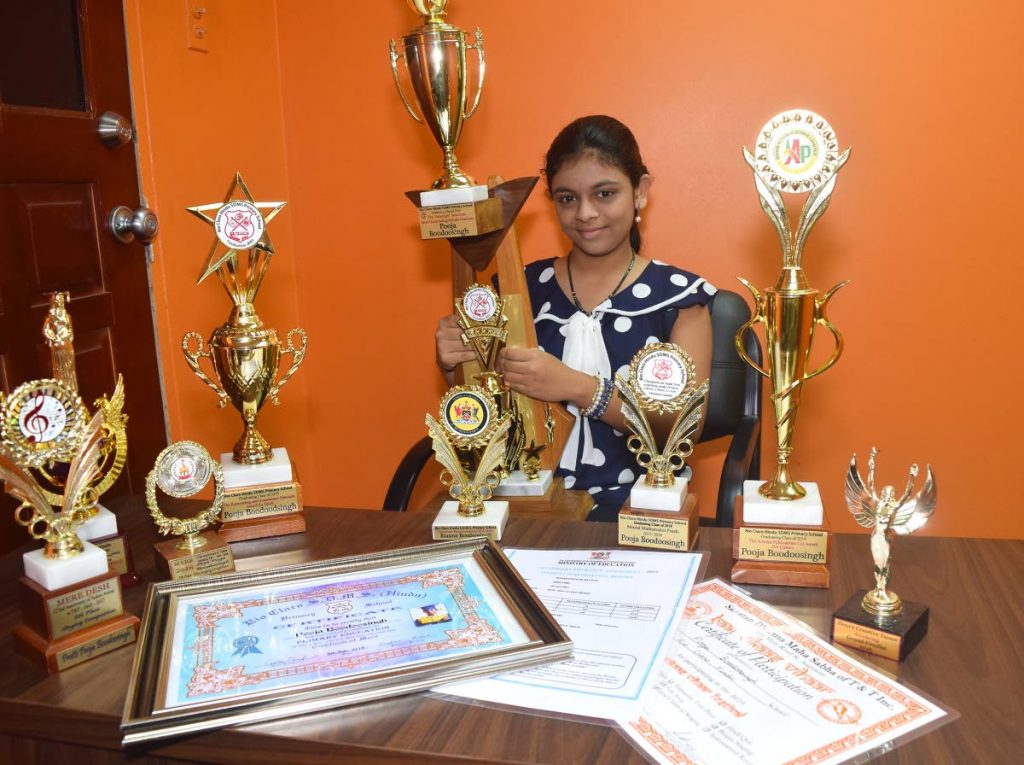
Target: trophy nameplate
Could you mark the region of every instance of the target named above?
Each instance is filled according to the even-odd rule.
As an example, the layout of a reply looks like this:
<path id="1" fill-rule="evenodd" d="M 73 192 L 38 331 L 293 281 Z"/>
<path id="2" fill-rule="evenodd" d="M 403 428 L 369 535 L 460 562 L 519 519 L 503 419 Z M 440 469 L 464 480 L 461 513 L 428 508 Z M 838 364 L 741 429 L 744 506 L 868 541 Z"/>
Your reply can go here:
<path id="1" fill-rule="evenodd" d="M 457 386 L 448 390 L 440 401 L 438 419 L 427 415 L 425 420 L 437 460 L 442 467 L 440 481 L 449 489 L 450 501 L 444 502 L 431 527 L 434 540 L 451 539 L 485 535 L 499 541 L 508 519 L 508 501 L 491 501 L 494 489 L 500 481 L 500 473 L 511 416 L 508 412 L 499 413 L 497 405 L 489 392 L 480 386 Z"/>
<path id="2" fill-rule="evenodd" d="M 675 475 L 685 467 L 685 460 L 692 454 L 706 404 L 709 382 L 697 383 L 694 365 L 688 353 L 673 343 L 651 343 L 636 353 L 630 363 L 628 376 L 616 376 L 615 385 L 622 403 L 622 413 L 632 433 L 627 440 L 627 449 L 637 456 L 638 465 L 646 471 L 634 483 L 627 505 L 619 512 L 619 544 L 677 550 L 690 550 L 696 542 L 699 519 L 696 497 L 688 496 L 688 479 Z M 667 436 L 663 439 L 655 432 L 666 424 Z M 673 417 L 670 424 L 664 421 L 669 414 Z"/>
<path id="3" fill-rule="evenodd" d="M 89 496 L 102 473 L 106 413 L 102 409 L 84 424 L 86 413 L 77 396 L 56 380 L 29 381 L 0 402 L 0 479 L 6 492 L 21 502 L 14 517 L 34 539 L 45 541 L 45 548 L 27 552 L 23 557 L 25 575 L 18 579 L 23 621 L 13 631 L 15 649 L 48 672 L 56 672 L 135 641 L 140 620 L 123 612 L 120 573 L 109 565 L 107 554 L 95 545 L 81 540 L 75 532 L 89 519 Z M 62 484 L 62 501 L 59 510 L 51 506 L 51 492 L 43 486 L 34 471 L 68 459 L 70 463 Z"/>
<path id="4" fill-rule="evenodd" d="M 871 529 L 870 548 L 874 566 L 875 589 L 858 591 L 833 614 L 831 639 L 835 642 L 896 661 L 903 661 L 927 633 L 929 610 L 927 605 L 905 601 L 889 588 L 892 556 L 891 543 L 894 535 L 909 535 L 926 524 L 934 511 L 937 500 L 937 490 L 931 467 L 927 466 L 925 484 L 916 495 L 912 496 L 918 473 L 918 466 L 913 464 L 903 494 L 898 497 L 893 486 L 886 484 L 879 493 L 875 488 L 875 461 L 878 451 L 872 447 L 869 459 L 869 470 L 866 482 L 861 479 L 854 454 L 847 474 L 845 496 L 850 511 L 860 525 Z"/>
<path id="5" fill-rule="evenodd" d="M 253 303 L 275 251 L 266 228 L 287 203 L 256 201 L 238 172 L 223 202 L 187 208 L 190 212 L 213 227 L 216 236 L 197 285 L 215 273 L 232 300 L 233 308 L 227 322 L 216 329 L 207 343 L 199 332 L 188 332 L 182 339 L 182 350 L 193 373 L 218 395 L 219 407 L 231 403 L 241 415 L 244 430 L 228 459 L 223 458 L 225 489 L 231 496 L 226 502 L 233 511 L 220 530 L 224 540 L 237 541 L 304 532 L 305 522 L 301 509 L 301 491 L 295 470 L 284 448 L 271 448 L 256 426 L 257 415 L 267 400 L 277 405 L 279 392 L 303 362 L 308 342 L 304 330 L 292 328 L 281 341 L 276 330 L 265 326 L 256 313 Z M 292 354 L 289 369 L 278 379 L 279 365 L 283 354 Z M 212 378 L 200 365 L 202 358 L 209 358 L 215 372 Z M 277 485 L 277 501 L 268 503 L 267 485 Z M 265 511 L 275 506 L 287 509 L 279 513 Z"/>
<path id="6" fill-rule="evenodd" d="M 146 495 L 147 505 L 160 533 L 164 535 L 172 534 L 181 538 L 157 543 L 154 547 L 156 564 L 161 573 L 171 579 L 183 579 L 213 575 L 235 570 L 231 549 L 217 533 L 206 530 L 217 521 L 222 506 L 224 490 L 222 468 L 210 456 L 204 447 L 192 441 L 182 441 L 169 445 L 158 455 L 153 469 L 146 478 Z M 210 505 L 189 518 L 169 517 L 160 509 L 157 492 L 158 487 L 165 495 L 177 498 L 194 497 L 212 480 L 214 485 L 214 495 Z"/>

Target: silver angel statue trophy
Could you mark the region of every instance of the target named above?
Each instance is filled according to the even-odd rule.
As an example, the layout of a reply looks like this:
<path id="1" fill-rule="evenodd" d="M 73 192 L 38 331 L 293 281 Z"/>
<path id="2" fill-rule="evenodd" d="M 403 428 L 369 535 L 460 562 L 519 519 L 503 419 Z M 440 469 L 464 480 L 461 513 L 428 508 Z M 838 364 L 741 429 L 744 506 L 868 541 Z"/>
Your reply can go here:
<path id="1" fill-rule="evenodd" d="M 846 500 L 850 511 L 861 526 L 872 529 L 870 544 L 874 565 L 875 588 L 863 597 L 861 605 L 865 611 L 881 619 L 897 618 L 903 611 L 903 603 L 897 594 L 888 589 L 891 569 L 891 543 L 893 535 L 908 535 L 924 526 L 932 516 L 937 500 L 937 490 L 931 466 L 927 466 L 924 486 L 917 494 L 912 496 L 919 471 L 918 465 L 912 464 L 903 494 L 897 496 L 895 487 L 888 485 L 884 486 L 879 493 L 875 488 L 875 468 L 877 449 L 871 448 L 866 485 L 860 476 L 855 454 L 851 460 L 845 487 Z"/>

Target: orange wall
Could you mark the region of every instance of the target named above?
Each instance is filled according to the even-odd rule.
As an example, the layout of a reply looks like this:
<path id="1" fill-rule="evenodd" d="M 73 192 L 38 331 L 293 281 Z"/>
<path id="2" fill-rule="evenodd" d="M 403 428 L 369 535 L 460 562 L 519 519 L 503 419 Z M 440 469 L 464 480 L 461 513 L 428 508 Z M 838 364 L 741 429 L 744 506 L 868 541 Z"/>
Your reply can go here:
<path id="1" fill-rule="evenodd" d="M 841 495 L 849 455 L 880 447 L 879 481 L 899 483 L 912 460 L 934 465 L 941 503 L 925 534 L 1024 538 L 1022 515 L 1002 491 L 1011 471 L 1011 437 L 1000 428 L 1020 420 L 1007 413 L 1012 381 L 1023 371 L 1010 342 L 1010 301 L 989 298 L 990 284 L 1014 278 L 1021 248 L 1011 223 L 1022 180 L 1014 145 L 1024 131 L 1019 90 L 1021 5 L 993 0 L 936 7 L 924 2 L 825 5 L 803 14 L 754 13 L 748 4 L 703 5 L 664 0 L 628 4 L 606 0 L 452 1 L 451 22 L 485 30 L 488 79 L 480 111 L 466 126 L 458 154 L 469 173 L 513 177 L 537 172 L 547 144 L 561 126 L 582 113 L 607 112 L 632 126 L 657 181 L 644 220 L 645 254 L 697 271 L 722 288 L 739 289 L 736 274 L 767 287 L 778 274 L 781 255 L 739 151 L 768 117 L 784 109 L 807 106 L 828 118 L 853 154 L 805 251 L 811 283 L 822 289 L 852 279 L 831 305 L 831 317 L 847 338 L 847 352 L 834 369 L 808 385 L 800 415 L 794 464 L 796 477 L 819 482 L 837 530 L 854 530 Z M 379 507 L 393 468 L 408 445 L 423 434 L 423 414 L 435 410 L 442 385 L 433 367 L 432 331 L 438 315 L 450 310 L 447 247 L 420 241 L 404 190 L 423 187 L 438 173 L 439 153 L 425 129 L 410 121 L 393 89 L 386 41 L 415 27 L 416 18 L 400 0 L 353 6 L 332 1 L 226 3 L 224 44 L 208 55 L 185 52 L 180 13 L 137 1 L 128 3 L 138 110 L 145 107 L 144 184 L 165 225 L 156 252 L 157 307 L 173 435 L 227 448 L 239 430 L 179 359 L 178 338 L 189 328 L 209 330 L 227 314 L 227 301 L 213 285 L 192 286 L 211 234 L 180 211 L 183 206 L 218 198 L 236 166 L 245 172 L 258 196 L 288 198 L 289 208 L 271 227 L 280 254 L 256 307 L 279 330 L 297 324 L 311 333 L 310 353 L 279 408 L 260 417 L 268 437 L 297 453 L 308 503 Z M 566 250 L 544 196 L 536 191 L 520 216 L 521 247 L 527 261 Z M 695 489 L 711 509 L 722 449 L 702 446 Z M 771 468 L 774 434 L 768 416 L 765 473 Z"/>

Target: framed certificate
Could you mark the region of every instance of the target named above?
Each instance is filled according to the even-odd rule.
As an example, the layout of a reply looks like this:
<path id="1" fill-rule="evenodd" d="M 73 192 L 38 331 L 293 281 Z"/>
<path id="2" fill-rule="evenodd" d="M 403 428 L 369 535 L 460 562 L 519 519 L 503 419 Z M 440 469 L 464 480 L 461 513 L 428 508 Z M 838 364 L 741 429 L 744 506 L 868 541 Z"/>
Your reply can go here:
<path id="1" fill-rule="evenodd" d="M 481 538 L 195 580 L 169 581 L 152 586 L 148 595 L 121 728 L 125 745 L 342 706 L 429 688 L 443 682 L 518 669 L 570 656 L 573 644 L 495 545 Z"/>

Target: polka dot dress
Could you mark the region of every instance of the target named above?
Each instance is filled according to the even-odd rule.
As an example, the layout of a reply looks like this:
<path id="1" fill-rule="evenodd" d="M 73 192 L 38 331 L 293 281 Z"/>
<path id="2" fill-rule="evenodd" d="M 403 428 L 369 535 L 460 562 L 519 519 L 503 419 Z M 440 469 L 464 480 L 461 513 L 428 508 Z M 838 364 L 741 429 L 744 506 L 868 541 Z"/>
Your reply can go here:
<path id="1" fill-rule="evenodd" d="M 650 343 L 668 341 L 678 310 L 700 305 L 709 305 L 716 289 L 703 279 L 689 272 L 653 260 L 635 282 L 596 308 L 593 315 L 600 321 L 601 333 L 613 374 L 627 376 L 629 363 L 637 350 Z M 614 514 L 628 497 L 630 489 L 641 471 L 626 446 L 626 436 L 605 423 L 595 420 L 590 422 L 592 449 L 587 463 L 582 462 L 583 438 L 578 439 L 574 468 L 559 467 L 557 474 L 563 476 L 566 488 L 589 491 L 597 506 L 590 519 L 614 520 Z M 547 352 L 559 358 L 563 357 L 568 323 L 577 310 L 554 278 L 554 258 L 530 263 L 525 269 L 539 345 Z"/>

